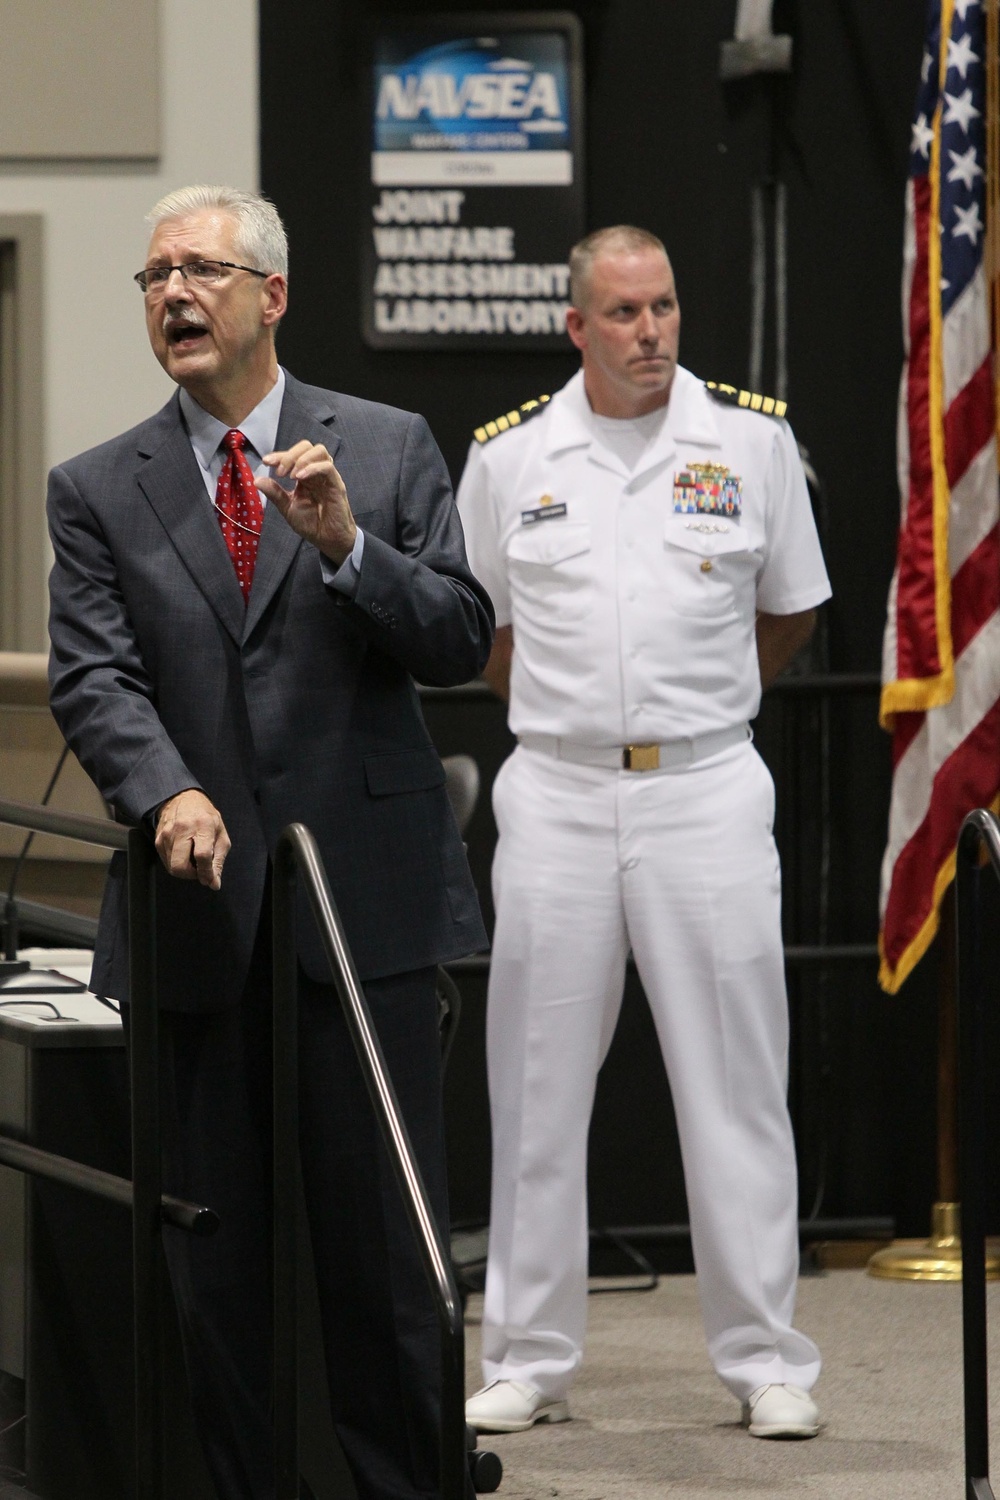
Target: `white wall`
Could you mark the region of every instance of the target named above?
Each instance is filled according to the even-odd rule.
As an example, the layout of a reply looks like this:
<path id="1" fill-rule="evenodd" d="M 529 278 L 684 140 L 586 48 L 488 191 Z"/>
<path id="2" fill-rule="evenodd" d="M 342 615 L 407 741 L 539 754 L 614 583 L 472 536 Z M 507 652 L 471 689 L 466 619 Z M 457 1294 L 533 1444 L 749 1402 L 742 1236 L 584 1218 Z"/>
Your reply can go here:
<path id="1" fill-rule="evenodd" d="M 144 215 L 163 193 L 193 181 L 223 182 L 253 189 L 258 185 L 257 0 L 160 0 L 161 156 L 157 164 L 0 162 L 0 213 L 36 213 L 44 216 L 44 439 L 46 468 L 135 424 L 160 406 L 173 388 L 150 352 L 144 329 L 142 296 L 130 276 L 143 265 L 147 240 Z M 23 644 L 43 650 L 45 640 Z M 38 496 L 39 508 L 44 504 L 44 485 Z"/>

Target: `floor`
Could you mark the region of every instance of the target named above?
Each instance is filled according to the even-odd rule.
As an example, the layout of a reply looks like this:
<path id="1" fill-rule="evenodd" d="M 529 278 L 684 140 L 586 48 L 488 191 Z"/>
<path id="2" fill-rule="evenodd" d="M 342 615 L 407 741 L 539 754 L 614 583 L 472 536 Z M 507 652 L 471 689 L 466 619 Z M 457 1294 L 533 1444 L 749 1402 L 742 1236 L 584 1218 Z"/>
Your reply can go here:
<path id="1" fill-rule="evenodd" d="M 960 1285 L 879 1282 L 854 1269 L 804 1278 L 800 1283 L 797 1322 L 820 1344 L 826 1365 L 815 1392 L 825 1425 L 811 1441 L 773 1442 L 751 1439 L 739 1425 L 739 1408 L 710 1370 L 702 1337 L 694 1277 L 665 1277 L 652 1293 L 618 1293 L 590 1298 L 590 1326 L 584 1367 L 570 1396 L 572 1422 L 479 1440 L 501 1456 L 506 1470 L 500 1494 L 510 1500 L 695 1500 L 766 1496 L 770 1500 L 817 1495 L 827 1500 L 961 1500 L 964 1495 Z M 478 1323 L 482 1299 L 470 1301 L 467 1339 L 470 1390 L 479 1386 Z M 999 1286 L 989 1289 L 993 1322 L 1000 1313 Z M 991 1340 L 992 1365 L 1000 1371 L 999 1331 Z M 992 1423 L 1000 1435 L 1000 1393 Z"/>

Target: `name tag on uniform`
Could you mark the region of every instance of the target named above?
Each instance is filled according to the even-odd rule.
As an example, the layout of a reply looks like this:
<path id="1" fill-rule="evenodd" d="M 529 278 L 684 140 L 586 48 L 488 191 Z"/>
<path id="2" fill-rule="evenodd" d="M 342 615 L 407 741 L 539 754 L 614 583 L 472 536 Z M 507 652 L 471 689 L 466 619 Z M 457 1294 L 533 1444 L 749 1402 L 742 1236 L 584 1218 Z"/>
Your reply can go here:
<path id="1" fill-rule="evenodd" d="M 545 521 L 565 517 L 567 513 L 567 503 L 554 503 L 551 495 L 542 495 L 538 507 L 521 511 L 521 524 L 524 526 L 536 524 Z"/>

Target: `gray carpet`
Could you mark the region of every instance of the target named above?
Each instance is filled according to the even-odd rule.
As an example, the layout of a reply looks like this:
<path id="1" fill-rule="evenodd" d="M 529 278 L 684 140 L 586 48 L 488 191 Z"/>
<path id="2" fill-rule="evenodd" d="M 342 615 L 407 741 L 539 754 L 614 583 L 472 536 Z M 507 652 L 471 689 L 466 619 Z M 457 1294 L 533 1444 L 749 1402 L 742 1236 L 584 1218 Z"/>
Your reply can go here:
<path id="1" fill-rule="evenodd" d="M 817 1439 L 795 1442 L 752 1440 L 739 1425 L 739 1409 L 709 1367 L 702 1336 L 694 1277 L 664 1277 L 655 1293 L 603 1295 L 589 1299 L 590 1328 L 584 1366 L 570 1396 L 571 1422 L 514 1435 L 482 1437 L 479 1444 L 499 1453 L 506 1469 L 500 1495 L 509 1500 L 705 1500 L 709 1497 L 820 1497 L 837 1500 L 962 1500 L 964 1493 L 960 1286 L 876 1281 L 859 1271 L 835 1271 L 800 1281 L 797 1322 L 819 1343 L 826 1363 L 815 1393 L 825 1425 Z M 468 1325 L 469 1390 L 479 1387 L 479 1298 L 470 1301 Z M 994 1448 L 1000 1453 L 1000 1328 L 990 1342 L 995 1387 Z M 989 1288 L 993 1324 L 1000 1316 L 1000 1285 Z M 993 1487 L 1000 1493 L 1000 1459 Z"/>

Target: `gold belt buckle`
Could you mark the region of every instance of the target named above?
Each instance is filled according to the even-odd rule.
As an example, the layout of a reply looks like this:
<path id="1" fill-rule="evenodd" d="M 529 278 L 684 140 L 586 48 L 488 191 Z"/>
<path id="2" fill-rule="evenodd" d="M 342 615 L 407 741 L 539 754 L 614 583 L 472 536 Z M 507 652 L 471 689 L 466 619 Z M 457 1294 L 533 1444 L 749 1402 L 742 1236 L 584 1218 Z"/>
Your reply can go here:
<path id="1" fill-rule="evenodd" d="M 659 769 L 659 744 L 631 744 L 623 748 L 623 768 L 632 771 L 647 771 Z"/>

